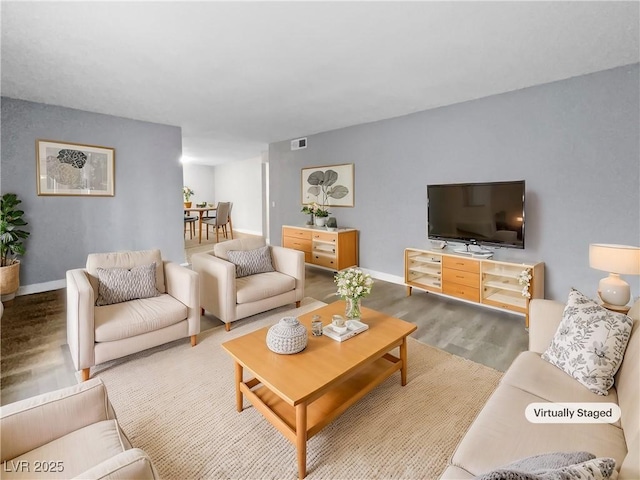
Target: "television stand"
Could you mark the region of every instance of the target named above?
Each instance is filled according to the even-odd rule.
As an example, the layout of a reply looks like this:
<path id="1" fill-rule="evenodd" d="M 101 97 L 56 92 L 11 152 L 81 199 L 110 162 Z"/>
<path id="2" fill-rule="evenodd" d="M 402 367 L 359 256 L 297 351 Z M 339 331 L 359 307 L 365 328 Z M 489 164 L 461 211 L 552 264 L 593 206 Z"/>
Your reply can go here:
<path id="1" fill-rule="evenodd" d="M 528 327 L 529 303 L 531 298 L 544 298 L 544 262 L 522 263 L 518 260 L 512 262 L 469 257 L 473 255 L 479 257 L 478 253 L 464 249 L 463 253 L 439 250 L 426 250 L 407 248 L 405 252 L 405 283 L 407 287 L 407 295 L 411 295 L 412 288 L 416 288 L 455 299 L 495 309 L 517 313 L 525 316 L 525 327 Z M 521 279 L 526 272 L 530 277 L 527 284 L 522 283 Z"/>

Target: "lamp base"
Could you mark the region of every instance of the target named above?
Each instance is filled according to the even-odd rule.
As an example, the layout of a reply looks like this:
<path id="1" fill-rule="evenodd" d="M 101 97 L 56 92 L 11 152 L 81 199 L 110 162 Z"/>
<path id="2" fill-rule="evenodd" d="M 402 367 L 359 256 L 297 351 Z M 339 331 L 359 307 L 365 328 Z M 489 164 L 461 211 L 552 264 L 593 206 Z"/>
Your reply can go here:
<path id="1" fill-rule="evenodd" d="M 614 308 L 622 308 L 628 303 L 631 297 L 629 284 L 620 278 L 619 274 L 610 273 L 609 276 L 600 280 L 598 291 L 600 297 L 604 304 L 608 305 Z"/>

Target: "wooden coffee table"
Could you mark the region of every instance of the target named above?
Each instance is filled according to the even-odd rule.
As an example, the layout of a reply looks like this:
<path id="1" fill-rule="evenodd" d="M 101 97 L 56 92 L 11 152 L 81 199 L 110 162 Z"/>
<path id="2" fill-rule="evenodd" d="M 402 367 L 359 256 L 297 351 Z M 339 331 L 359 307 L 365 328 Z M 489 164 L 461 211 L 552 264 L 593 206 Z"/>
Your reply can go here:
<path id="1" fill-rule="evenodd" d="M 308 346 L 302 352 L 292 355 L 282 355 L 271 352 L 266 345 L 267 327 L 224 343 L 222 347 L 234 358 L 235 365 L 236 400 L 238 413 L 243 410 L 243 395 L 290 441 L 296 446 L 299 478 L 306 477 L 306 452 L 307 440 L 313 436 L 395 372 L 400 371 L 401 386 L 407 383 L 407 336 L 418 328 L 413 324 L 367 308 L 362 308 L 362 321 L 369 325 L 369 330 L 343 342 L 337 342 L 325 336 L 315 337 L 311 335 L 310 323 L 313 315 L 321 315 L 324 325 L 330 324 L 332 314 L 344 314 L 345 306 L 343 300 L 331 304 L 298 317 L 299 321 L 306 326 L 309 334 Z M 255 377 L 244 381 L 243 372 L 246 367 Z M 399 356 L 389 353 L 399 347 Z"/>

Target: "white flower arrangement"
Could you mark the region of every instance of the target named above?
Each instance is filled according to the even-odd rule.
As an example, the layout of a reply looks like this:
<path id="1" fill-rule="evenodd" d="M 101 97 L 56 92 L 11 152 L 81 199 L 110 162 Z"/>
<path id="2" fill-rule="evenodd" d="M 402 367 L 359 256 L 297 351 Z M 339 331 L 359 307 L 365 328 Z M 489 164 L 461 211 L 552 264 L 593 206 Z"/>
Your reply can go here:
<path id="1" fill-rule="evenodd" d="M 518 283 L 523 287 L 521 293 L 522 296 L 526 298 L 531 298 L 530 287 L 530 282 L 532 278 L 531 270 L 527 268 L 520 272 L 518 279 Z"/>
<path id="2" fill-rule="evenodd" d="M 339 272 L 335 275 L 334 280 L 338 288 L 336 295 L 340 296 L 344 299 L 348 298 L 355 299 L 359 299 L 365 297 L 370 294 L 374 282 L 373 281 L 369 274 L 365 274 L 362 270 L 355 268 L 350 268 Z"/>
<path id="3" fill-rule="evenodd" d="M 310 209 L 313 214 L 317 217 L 328 217 L 330 213 L 326 208 L 324 205 L 320 205 L 315 202 L 314 202 L 310 205 Z"/>

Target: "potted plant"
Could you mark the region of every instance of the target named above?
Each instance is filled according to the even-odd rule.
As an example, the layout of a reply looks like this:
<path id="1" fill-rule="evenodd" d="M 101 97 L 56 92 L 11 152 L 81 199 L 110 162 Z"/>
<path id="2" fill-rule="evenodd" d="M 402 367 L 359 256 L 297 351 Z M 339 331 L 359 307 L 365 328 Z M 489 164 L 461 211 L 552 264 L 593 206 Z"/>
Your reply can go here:
<path id="1" fill-rule="evenodd" d="M 315 218 L 315 222 L 316 226 L 325 226 L 328 217 L 330 213 L 325 207 L 324 205 L 319 205 L 315 202 L 311 204 L 311 209 Z"/>
<path id="2" fill-rule="evenodd" d="M 190 202 L 191 196 L 195 195 L 194 194 L 194 191 L 189 187 L 187 186 L 183 186 L 184 207 L 187 208 L 191 208 L 192 204 L 191 200 Z"/>
<path id="3" fill-rule="evenodd" d="M 16 194 L 8 193 L 3 195 L 0 201 L 0 295 L 3 303 L 7 306 L 11 305 L 19 286 L 19 275 L 20 261 L 14 257 L 25 254 L 25 249 L 22 240 L 27 238 L 30 233 L 20 228 L 28 224 L 23 219 L 24 211 L 16 209 L 16 206 L 21 203 Z"/>

